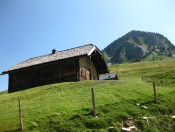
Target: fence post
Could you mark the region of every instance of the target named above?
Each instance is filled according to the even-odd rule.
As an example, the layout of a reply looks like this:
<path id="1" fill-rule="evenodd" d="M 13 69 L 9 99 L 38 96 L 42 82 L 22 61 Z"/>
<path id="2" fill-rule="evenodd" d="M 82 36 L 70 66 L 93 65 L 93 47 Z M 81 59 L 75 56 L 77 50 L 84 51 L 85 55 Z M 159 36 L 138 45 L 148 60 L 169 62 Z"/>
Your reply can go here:
<path id="1" fill-rule="evenodd" d="M 143 76 L 141 76 L 142 80 L 143 82 Z"/>
<path id="2" fill-rule="evenodd" d="M 95 95 L 93 87 L 91 90 L 92 94 L 92 100 L 93 112 L 93 116 L 96 117 L 96 112 L 95 99 Z"/>
<path id="3" fill-rule="evenodd" d="M 19 114 L 20 126 L 20 131 L 23 131 L 23 126 L 22 119 L 22 115 L 21 102 L 19 96 L 18 98 L 19 110 Z"/>
<path id="4" fill-rule="evenodd" d="M 157 103 L 156 90 L 155 82 L 153 80 L 153 85 L 154 97 L 154 103 Z"/>

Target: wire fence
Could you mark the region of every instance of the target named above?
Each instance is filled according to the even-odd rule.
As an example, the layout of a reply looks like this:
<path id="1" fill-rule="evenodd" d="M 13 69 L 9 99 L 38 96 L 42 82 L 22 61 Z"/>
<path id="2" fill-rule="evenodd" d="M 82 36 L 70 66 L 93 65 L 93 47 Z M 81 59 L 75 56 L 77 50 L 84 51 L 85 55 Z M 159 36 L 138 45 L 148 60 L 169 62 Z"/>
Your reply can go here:
<path id="1" fill-rule="evenodd" d="M 157 81 L 153 78 L 149 76 L 141 76 L 142 80 L 142 81 L 151 82 L 152 84 L 153 80 L 156 84 L 156 86 L 161 87 L 168 87 L 166 86 L 170 87 L 174 87 L 175 85 L 174 83 L 170 83 L 166 80 L 165 79 L 161 79 L 158 81 Z"/>
<path id="2" fill-rule="evenodd" d="M 45 94 L 38 94 L 37 96 L 33 97 L 27 95 L 19 97 L 20 98 L 21 108 L 22 115 L 20 117 L 20 111 L 18 97 L 14 97 L 9 103 L 9 100 L 5 99 L 1 101 L 0 106 L 1 111 L 0 116 L 0 128 L 7 126 L 13 126 L 14 129 L 16 129 L 20 128 L 20 119 L 21 117 L 24 124 L 27 123 L 34 121 L 38 118 L 42 118 L 44 114 L 49 116 L 51 112 L 53 115 L 56 114 L 62 115 L 67 114 L 70 112 L 72 115 L 78 107 L 75 106 L 81 104 L 81 107 L 87 108 L 91 108 L 93 111 L 93 115 L 96 116 L 95 105 L 95 97 L 92 98 L 92 96 L 96 96 L 95 95 L 91 95 L 91 92 L 89 88 L 89 96 L 84 97 L 83 92 L 79 93 L 73 93 L 75 94 L 79 94 L 79 99 L 76 99 L 75 102 L 73 97 L 71 101 L 75 103 L 74 107 L 76 107 L 71 109 L 71 106 L 68 105 L 70 104 L 66 104 L 66 101 L 63 100 L 56 95 L 60 93 L 55 93 L 51 95 Z M 87 103 L 85 104 L 83 104 L 84 100 L 89 100 L 85 102 Z M 58 101 L 54 101 L 50 102 L 50 100 L 53 99 Z M 68 95 L 62 95 L 59 97 L 64 96 L 70 96 Z M 139 92 L 138 94 L 144 94 Z M 106 100 L 106 104 L 108 101 L 110 100 Z M 49 101 L 48 98 L 51 98 Z M 154 97 L 156 94 L 155 92 Z M 94 98 L 94 100 L 92 101 L 93 98 Z M 133 91 L 136 92 L 138 91 Z M 68 106 L 69 106 L 69 107 L 65 107 Z"/>

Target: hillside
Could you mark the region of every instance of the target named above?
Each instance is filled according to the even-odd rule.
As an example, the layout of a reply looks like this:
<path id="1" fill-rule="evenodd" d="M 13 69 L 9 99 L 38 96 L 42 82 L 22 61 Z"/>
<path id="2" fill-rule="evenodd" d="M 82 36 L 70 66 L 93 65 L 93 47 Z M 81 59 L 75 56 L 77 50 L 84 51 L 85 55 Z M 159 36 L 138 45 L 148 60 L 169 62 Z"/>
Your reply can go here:
<path id="1" fill-rule="evenodd" d="M 19 127 L 18 100 L 20 96 L 23 115 L 23 123 L 24 131 L 108 131 L 106 130 L 115 131 L 121 131 L 122 127 L 136 126 L 139 131 L 173 131 L 175 128 L 175 121 L 172 117 L 175 113 L 175 88 L 174 90 L 175 82 L 173 82 L 175 75 L 174 76 L 175 69 L 175 59 L 171 59 L 167 60 L 150 62 L 144 62 L 112 65 L 110 68 L 110 72 L 117 72 L 120 80 L 102 81 L 90 81 L 74 82 L 53 84 L 9 94 L 6 92 L 0 92 L 0 132 L 9 131 L 16 131 Z M 142 81 L 141 76 L 147 76 L 151 79 L 152 78 L 156 79 L 158 104 L 154 104 L 153 99 L 153 90 L 151 81 Z M 97 117 L 92 117 L 91 88 L 94 87 L 96 100 Z M 162 86 L 158 85 L 160 81 L 167 81 L 167 84 Z M 163 76 L 166 75 L 170 75 L 163 78 L 159 78 L 159 75 Z"/>
<path id="2" fill-rule="evenodd" d="M 173 57 L 175 49 L 175 47 L 167 38 L 162 35 L 158 33 L 145 32 L 139 31 L 131 31 L 122 37 L 116 40 L 107 46 L 103 51 L 105 58 L 107 62 L 115 63 L 132 62 L 136 62 L 145 60 L 150 61 L 160 60 Z"/>

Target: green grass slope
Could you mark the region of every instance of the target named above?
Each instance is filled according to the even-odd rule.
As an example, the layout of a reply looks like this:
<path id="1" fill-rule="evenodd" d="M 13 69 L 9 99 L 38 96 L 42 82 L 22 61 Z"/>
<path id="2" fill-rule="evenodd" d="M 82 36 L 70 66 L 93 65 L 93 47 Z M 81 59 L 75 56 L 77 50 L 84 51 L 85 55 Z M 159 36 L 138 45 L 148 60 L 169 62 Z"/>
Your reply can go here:
<path id="1" fill-rule="evenodd" d="M 127 127 L 134 125 L 138 128 L 138 131 L 175 131 L 175 121 L 172 117 L 175 113 L 175 89 L 173 81 L 175 77 L 174 73 L 175 69 L 175 59 L 170 60 L 151 62 L 129 63 L 131 64 L 112 65 L 110 68 L 111 72 L 117 72 L 119 76 L 120 80 L 102 81 L 88 81 L 76 82 L 62 83 L 43 86 L 9 94 L 5 92 L 0 93 L 0 132 L 9 131 L 17 131 L 19 127 L 18 97 L 20 97 L 22 106 L 23 122 L 24 131 L 97 131 L 106 131 L 110 128 L 111 131 L 121 131 L 122 126 Z M 163 79 L 164 76 L 166 80 L 171 80 L 167 86 L 157 86 L 157 92 L 158 104 L 154 104 L 153 99 L 153 91 L 152 84 L 149 82 L 142 81 L 141 76 L 148 76 L 156 80 L 157 82 Z M 97 113 L 97 117 L 92 117 L 91 88 L 93 87 L 95 91 Z M 148 117 L 148 119 L 143 119 L 144 117 Z M 161 75 L 161 78 L 158 76 Z"/>

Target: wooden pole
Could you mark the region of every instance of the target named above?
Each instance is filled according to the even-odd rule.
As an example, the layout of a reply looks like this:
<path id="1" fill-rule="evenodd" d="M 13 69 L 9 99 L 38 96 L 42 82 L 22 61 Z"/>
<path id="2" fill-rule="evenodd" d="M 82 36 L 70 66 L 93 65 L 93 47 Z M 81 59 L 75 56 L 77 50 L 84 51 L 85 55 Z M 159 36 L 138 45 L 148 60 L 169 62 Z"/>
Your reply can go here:
<path id="1" fill-rule="evenodd" d="M 91 90 L 92 92 L 92 100 L 93 112 L 93 116 L 96 117 L 96 112 L 95 99 L 95 95 L 93 87 Z"/>
<path id="2" fill-rule="evenodd" d="M 18 98 L 19 110 L 19 114 L 20 126 L 20 131 L 23 131 L 23 127 L 22 118 L 22 112 L 21 105 L 20 98 Z"/>
<path id="3" fill-rule="evenodd" d="M 154 103 L 158 103 L 157 102 L 156 89 L 155 82 L 153 80 L 153 85 L 154 97 Z"/>

